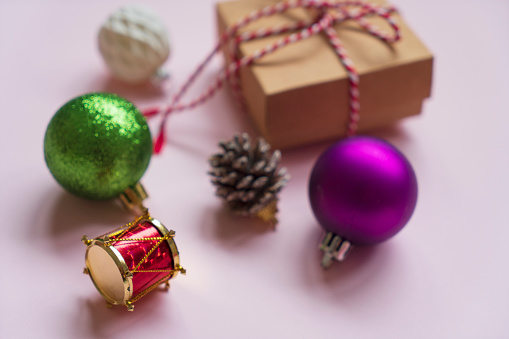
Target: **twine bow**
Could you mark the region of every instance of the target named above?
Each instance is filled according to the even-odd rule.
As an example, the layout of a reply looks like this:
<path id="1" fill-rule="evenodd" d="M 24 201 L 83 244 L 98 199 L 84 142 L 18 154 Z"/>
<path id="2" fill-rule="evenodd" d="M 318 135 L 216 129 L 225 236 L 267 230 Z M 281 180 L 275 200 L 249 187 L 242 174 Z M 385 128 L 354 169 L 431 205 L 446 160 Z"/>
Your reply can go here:
<path id="1" fill-rule="evenodd" d="M 387 43 L 392 43 L 400 39 L 400 29 L 392 15 L 397 11 L 393 6 L 382 6 L 363 1 L 292 0 L 278 3 L 250 13 L 225 30 L 217 44 L 172 98 L 169 103 L 160 107 L 146 109 L 143 113 L 146 118 L 162 115 L 159 131 L 154 147 L 155 154 L 162 150 L 165 140 L 165 125 L 170 113 L 191 109 L 207 101 L 228 81 L 239 101 L 243 104 L 239 79 L 239 71 L 241 67 L 247 66 L 279 49 L 323 32 L 348 73 L 350 109 L 347 135 L 351 136 L 355 134 L 358 127 L 360 106 L 359 101 L 359 77 L 357 72 L 334 28 L 334 25 L 349 20 L 356 21 L 362 28 L 373 36 Z M 228 43 L 230 48 L 230 55 L 233 61 L 219 73 L 213 84 L 202 94 L 189 102 L 181 103 L 181 99 L 214 56 Z M 252 22 L 261 18 L 283 13 L 294 8 L 315 9 L 319 14 L 312 20 L 304 20 L 289 24 L 270 28 L 264 28 L 253 31 L 248 31 L 238 35 L 238 31 Z M 250 55 L 238 58 L 237 48 L 241 43 L 261 38 L 278 35 L 286 33 L 292 33 L 263 48 L 258 50 Z M 393 34 L 389 34 L 380 30 L 365 19 L 371 16 L 377 16 L 383 18 L 393 30 Z"/>

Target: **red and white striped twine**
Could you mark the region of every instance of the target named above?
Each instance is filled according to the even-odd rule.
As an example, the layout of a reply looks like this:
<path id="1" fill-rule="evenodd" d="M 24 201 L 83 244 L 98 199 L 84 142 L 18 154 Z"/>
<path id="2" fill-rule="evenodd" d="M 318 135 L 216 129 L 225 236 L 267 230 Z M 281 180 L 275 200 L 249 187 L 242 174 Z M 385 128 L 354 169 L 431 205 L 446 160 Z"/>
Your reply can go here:
<path id="1" fill-rule="evenodd" d="M 239 71 L 241 67 L 247 66 L 285 46 L 308 38 L 322 32 L 326 35 L 348 74 L 349 82 L 350 114 L 347 135 L 351 136 L 355 134 L 358 126 L 360 105 L 359 100 L 359 77 L 357 72 L 334 28 L 335 24 L 348 20 L 354 20 L 365 30 L 375 37 L 389 43 L 395 42 L 400 39 L 400 29 L 391 15 L 397 10 L 392 6 L 382 6 L 362 1 L 306 0 L 288 0 L 254 11 L 227 28 L 214 48 L 171 99 L 169 103 L 160 107 L 146 109 L 143 113 L 147 118 L 162 114 L 162 118 L 154 148 L 155 153 L 160 153 L 165 140 L 165 124 L 170 113 L 191 109 L 205 102 L 213 96 L 224 84 L 228 80 L 236 97 L 243 103 L 239 79 Z M 221 71 L 211 86 L 203 93 L 195 99 L 185 103 L 181 103 L 182 97 L 212 59 L 227 43 L 230 48 L 230 56 L 233 61 Z M 282 13 L 295 8 L 316 9 L 319 13 L 314 20 L 306 21 L 300 21 L 286 25 L 249 31 L 237 35 L 238 31 L 250 23 L 264 17 Z M 240 43 L 265 37 L 283 34 L 294 32 L 261 49 L 239 59 L 237 50 Z M 378 16 L 386 20 L 393 31 L 392 35 L 380 30 L 365 19 L 370 16 Z"/>

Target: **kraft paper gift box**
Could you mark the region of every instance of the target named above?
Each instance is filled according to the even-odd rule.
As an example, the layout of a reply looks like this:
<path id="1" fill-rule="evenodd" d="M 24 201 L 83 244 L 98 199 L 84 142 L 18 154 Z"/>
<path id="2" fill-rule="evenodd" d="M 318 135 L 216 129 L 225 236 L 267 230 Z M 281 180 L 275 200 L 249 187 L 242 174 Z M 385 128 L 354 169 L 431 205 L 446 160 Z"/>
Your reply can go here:
<path id="1" fill-rule="evenodd" d="M 337 139 L 346 136 L 349 113 L 349 85 L 346 71 L 323 33 L 285 47 L 240 70 L 240 83 L 245 103 L 260 134 L 276 148 L 284 148 L 304 145 L 324 140 Z M 401 33 L 401 40 L 389 45 L 362 30 L 356 22 L 346 21 L 335 26 L 336 30 L 359 74 L 360 82 L 360 112 L 359 133 L 369 132 L 393 123 L 401 118 L 419 114 L 424 99 L 430 96 L 433 56 L 399 16 L 395 14 Z M 219 33 L 251 12 L 277 2 L 268 0 L 245 0 L 219 3 L 217 7 Z M 287 12 L 258 20 L 244 28 L 240 32 L 272 27 L 312 18 L 312 12 L 302 9 L 294 9 Z M 246 56 L 278 40 L 282 36 L 272 36 L 247 42 L 241 43 L 237 51 L 239 57 Z M 383 30 L 392 33 L 386 22 L 371 16 L 368 20 Z M 227 62 L 231 62 L 229 49 L 224 50 Z M 372 3 L 384 3 L 379 0 Z"/>

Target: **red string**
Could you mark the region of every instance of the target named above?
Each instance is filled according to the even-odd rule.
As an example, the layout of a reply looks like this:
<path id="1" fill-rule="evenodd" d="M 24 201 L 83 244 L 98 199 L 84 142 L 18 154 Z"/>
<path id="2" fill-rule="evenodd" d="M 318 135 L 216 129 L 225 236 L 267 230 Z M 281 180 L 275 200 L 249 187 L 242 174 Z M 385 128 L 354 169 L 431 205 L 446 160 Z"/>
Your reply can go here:
<path id="1" fill-rule="evenodd" d="M 349 82 L 350 111 L 347 135 L 351 136 L 356 133 L 360 116 L 359 89 L 359 77 L 353 63 L 349 58 L 334 28 L 335 24 L 349 20 L 356 21 L 362 28 L 375 37 L 388 43 L 392 43 L 400 39 L 400 30 L 392 15 L 396 10 L 393 6 L 382 6 L 362 1 L 293 0 L 278 3 L 253 12 L 249 14 L 226 29 L 218 43 L 172 98 L 169 104 L 165 106 L 146 109 L 142 112 L 147 118 L 162 115 L 160 126 L 154 149 L 155 153 L 160 153 L 165 142 L 165 124 L 170 113 L 191 109 L 207 101 L 223 86 L 225 81 L 229 82 L 239 102 L 243 103 L 238 73 L 241 67 L 247 66 L 269 54 L 279 49 L 323 32 L 326 36 L 348 74 Z M 230 55 L 233 62 L 223 69 L 213 83 L 206 91 L 196 98 L 184 104 L 179 103 L 182 98 L 213 57 L 225 44 L 230 44 Z M 237 36 L 238 31 L 250 23 L 264 17 L 282 13 L 294 8 L 317 9 L 320 14 L 314 21 L 301 21 L 291 24 L 245 32 Z M 279 34 L 294 32 L 261 49 L 256 51 L 252 54 L 239 59 L 237 55 L 238 46 L 243 42 Z M 378 16 L 386 20 L 393 31 L 393 36 L 380 30 L 365 19 L 370 16 Z"/>
<path id="2" fill-rule="evenodd" d="M 154 153 L 159 154 L 161 151 L 165 141 L 165 121 L 163 120 L 159 127 L 159 131 L 158 135 L 154 144 Z"/>

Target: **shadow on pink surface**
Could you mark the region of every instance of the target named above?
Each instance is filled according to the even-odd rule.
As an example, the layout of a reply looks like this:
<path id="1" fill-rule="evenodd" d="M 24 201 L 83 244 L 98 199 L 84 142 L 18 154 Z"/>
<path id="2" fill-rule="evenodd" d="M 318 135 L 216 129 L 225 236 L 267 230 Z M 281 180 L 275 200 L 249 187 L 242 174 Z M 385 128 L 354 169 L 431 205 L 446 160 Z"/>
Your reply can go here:
<path id="1" fill-rule="evenodd" d="M 334 303 L 339 300 L 348 304 L 350 299 L 353 303 L 358 298 L 364 298 L 367 290 L 378 290 L 374 283 L 379 284 L 381 280 L 392 278 L 393 269 L 397 263 L 397 243 L 391 239 L 381 244 L 374 246 L 355 246 L 343 262 L 334 261 L 330 269 L 323 269 L 320 264 L 323 254 L 318 248 L 323 232 L 317 225 L 310 225 L 309 240 L 302 245 L 304 249 L 299 252 L 303 254 L 300 259 L 302 264 L 301 275 L 303 285 L 307 291 Z"/>
<path id="2" fill-rule="evenodd" d="M 254 237 L 261 236 L 268 234 L 273 234 L 277 225 L 274 227 L 271 223 L 266 223 L 259 219 L 254 217 L 246 217 L 235 215 L 225 206 L 219 204 L 218 208 L 209 208 L 205 214 L 210 223 L 207 227 L 212 229 L 213 234 L 222 244 L 234 247 L 241 246 L 245 243 L 251 241 Z"/>
<path id="3" fill-rule="evenodd" d="M 391 143 L 398 148 L 403 146 L 412 142 L 412 136 L 407 133 L 404 127 L 400 122 L 398 122 L 391 125 L 372 131 L 356 134 L 359 135 L 366 135 L 380 138 L 385 140 Z M 311 144 L 294 148 L 284 149 L 282 154 L 298 158 L 297 161 L 300 154 L 309 152 L 316 148 L 325 150 L 325 148 L 343 139 L 344 138 L 340 138 Z"/>
<path id="4" fill-rule="evenodd" d="M 167 93 L 171 93 L 172 79 L 166 79 L 165 81 L 158 85 L 150 83 L 130 84 L 121 81 L 115 78 L 106 72 L 104 72 L 97 75 L 97 77 L 91 85 L 92 91 L 97 92 L 104 92 L 113 93 L 135 102 L 141 100 L 154 100 L 163 101 Z"/>
<path id="5" fill-rule="evenodd" d="M 107 307 L 104 299 L 97 295 L 81 301 L 86 306 L 76 319 L 77 327 L 84 329 L 83 337 L 88 337 L 101 338 L 120 337 L 127 334 L 134 328 L 142 326 L 148 328 L 163 323 L 168 323 L 169 316 L 168 315 L 168 308 L 163 309 L 164 304 L 168 302 L 167 293 L 171 293 L 171 290 L 167 291 L 162 288 L 157 288 L 135 303 L 135 308 L 133 312 L 127 311 L 126 307 L 122 305 Z"/>
<path id="6" fill-rule="evenodd" d="M 86 234 L 90 237 L 95 237 L 132 221 L 132 217 L 131 212 L 124 208 L 117 199 L 97 201 L 80 198 L 73 195 L 65 191 L 61 190 L 55 195 L 54 201 L 44 207 L 48 209 L 47 220 L 43 223 L 48 227 L 41 232 L 49 239 L 57 245 L 59 249 L 72 249 L 80 239 L 76 238 L 75 234 Z M 69 236 L 73 236 L 77 242 L 69 241 Z"/>
<path id="7" fill-rule="evenodd" d="M 390 143 L 404 153 L 404 149 L 410 148 L 413 142 L 412 135 L 408 134 L 408 133 L 402 124 L 404 122 L 398 122 L 394 124 L 368 133 L 366 134 L 383 139 Z M 417 117 L 411 117 L 406 119 L 412 119 Z"/>
<path id="8" fill-rule="evenodd" d="M 311 171 L 317 159 L 327 148 L 340 140 L 331 140 L 304 146 L 296 148 L 286 149 L 282 151 L 282 166 L 287 167 L 288 171 L 292 178 L 288 184 L 288 186 L 292 185 L 296 182 L 302 184 L 304 183 L 306 188 L 306 200 L 307 198 L 307 185 Z M 403 127 L 399 124 L 395 124 L 382 129 L 380 129 L 375 132 L 363 134 L 380 138 L 386 140 L 404 153 L 406 149 L 411 147 L 412 141 L 411 136 L 408 135 Z"/>

